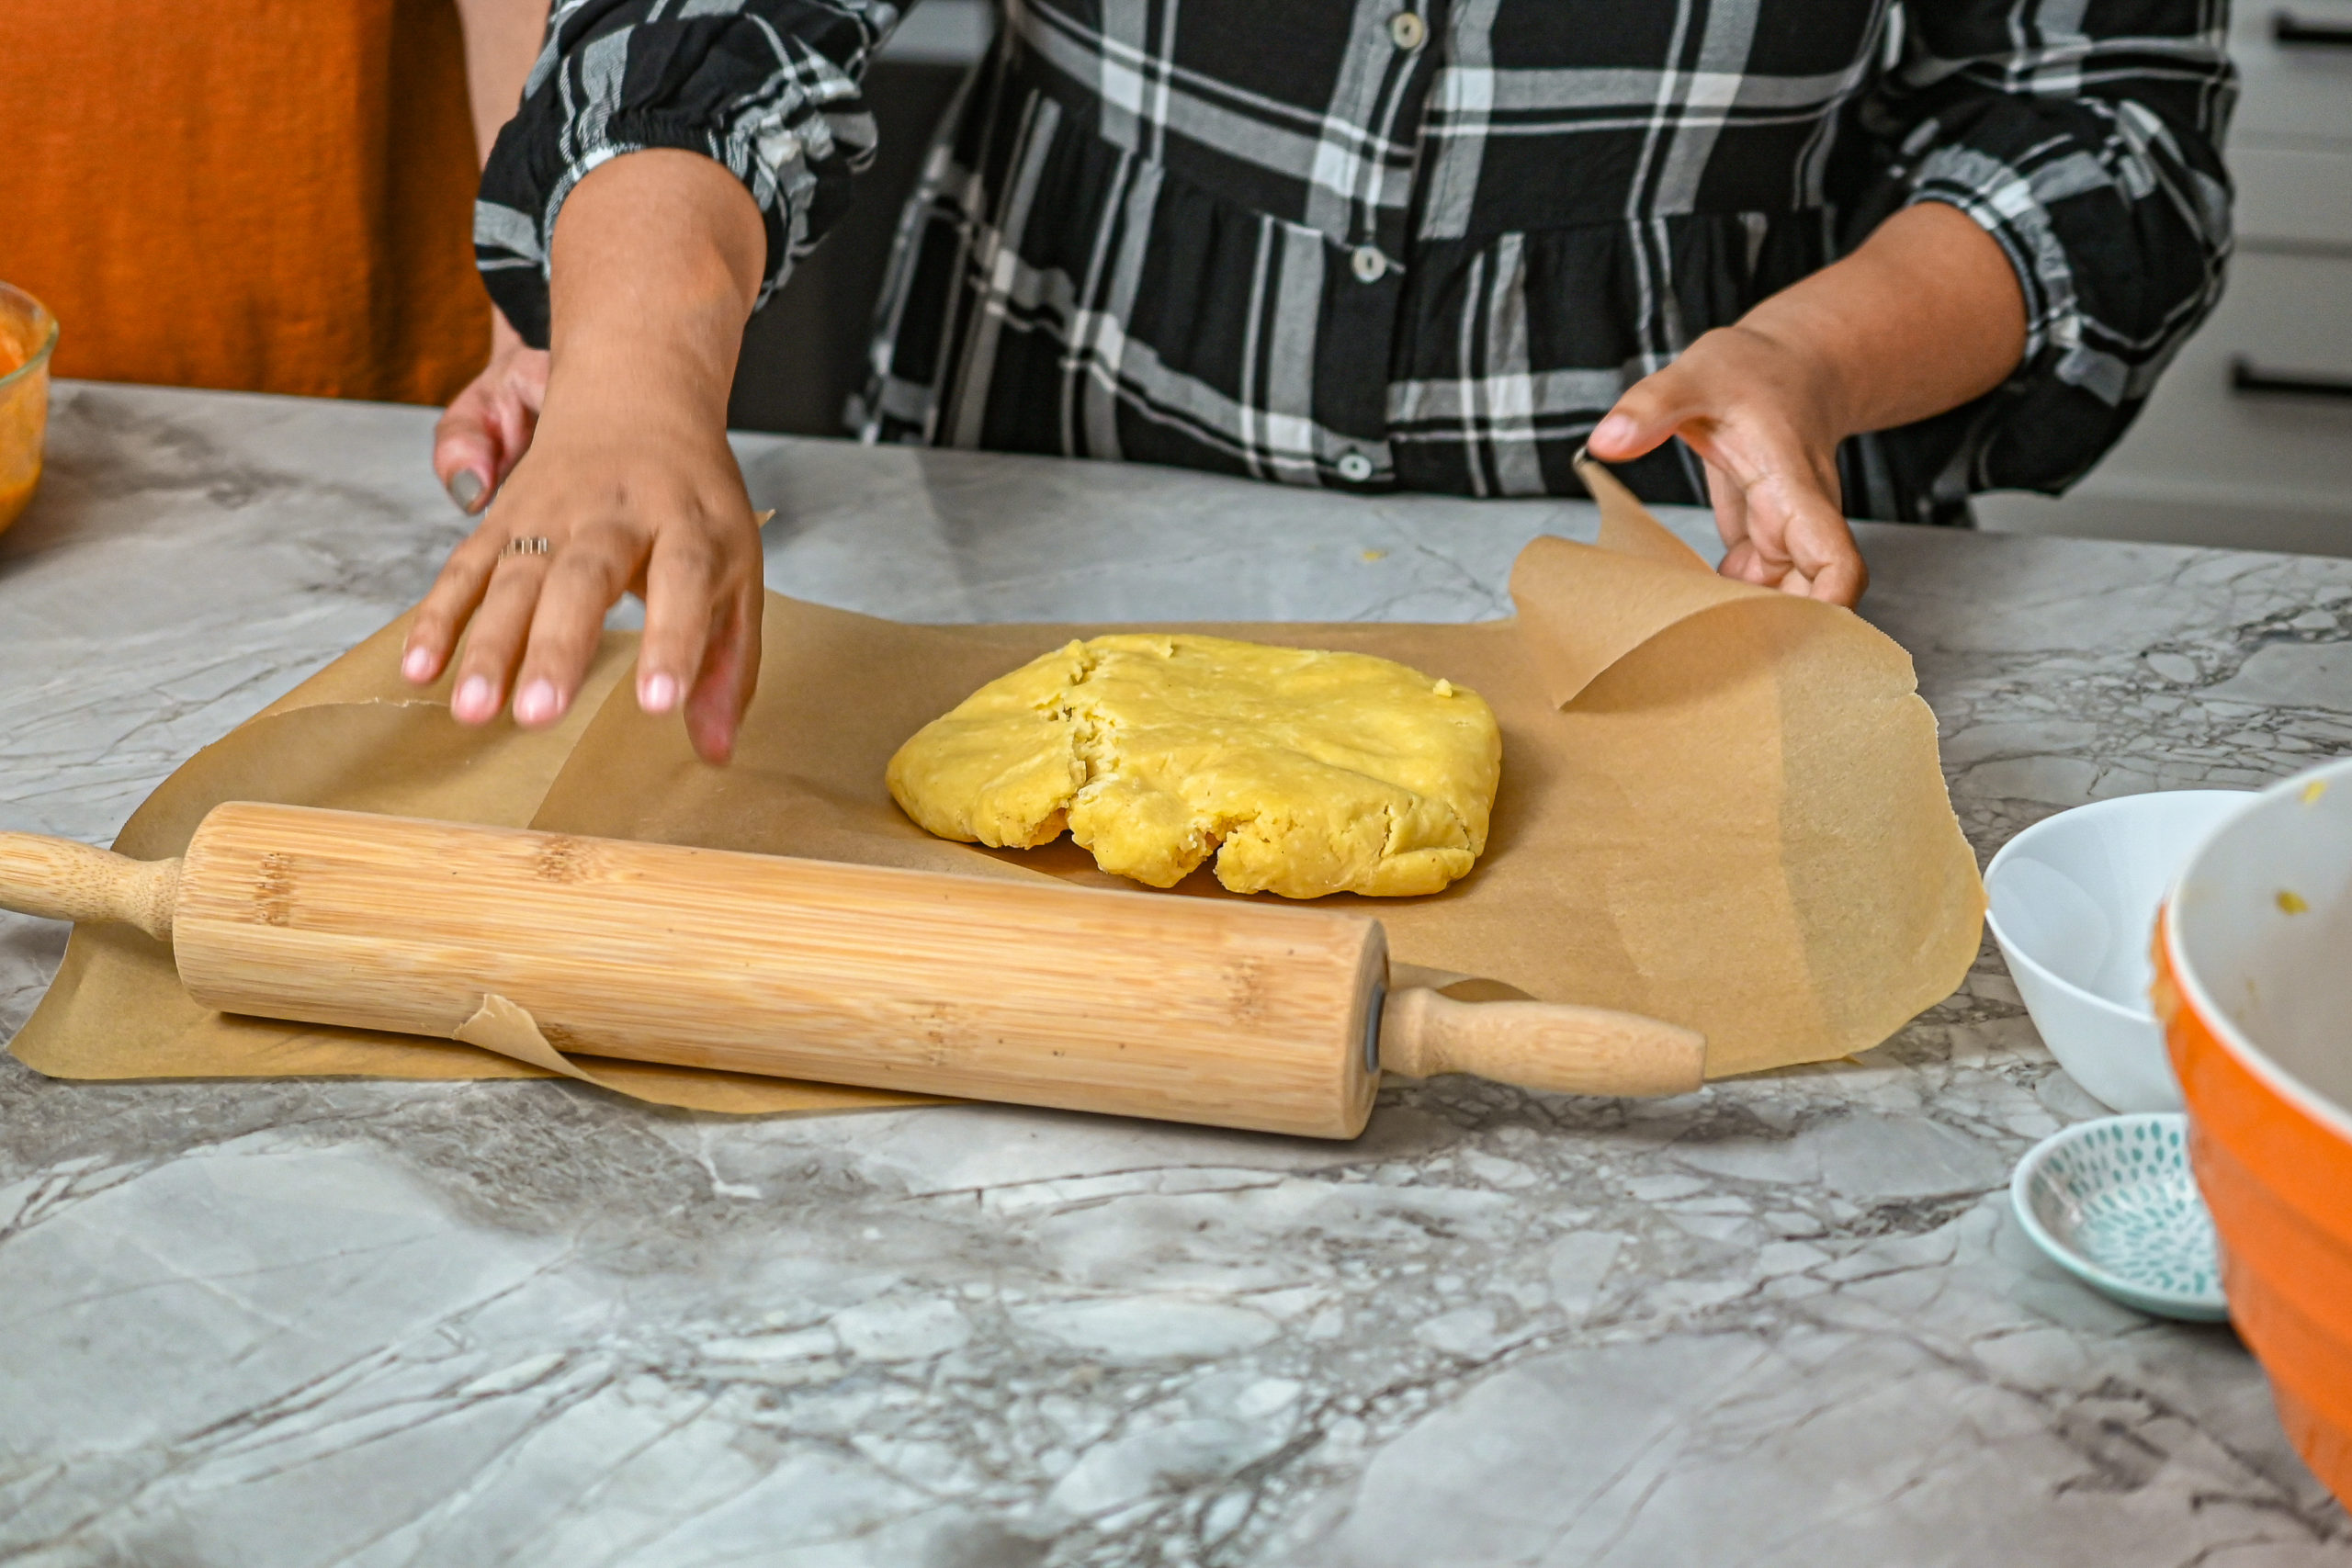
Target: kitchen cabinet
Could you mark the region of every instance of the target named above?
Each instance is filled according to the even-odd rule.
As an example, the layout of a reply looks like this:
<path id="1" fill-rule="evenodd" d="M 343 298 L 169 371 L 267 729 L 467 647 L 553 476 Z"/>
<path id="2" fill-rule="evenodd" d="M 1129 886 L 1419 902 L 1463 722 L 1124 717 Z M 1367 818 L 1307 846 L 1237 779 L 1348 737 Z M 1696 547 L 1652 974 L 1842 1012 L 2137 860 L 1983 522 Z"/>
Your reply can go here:
<path id="1" fill-rule="evenodd" d="M 2293 0 L 2293 4 L 2242 6 L 2232 26 L 2232 52 L 2243 74 L 2242 95 L 2225 154 L 2235 188 L 2236 248 L 2222 301 L 2165 374 L 2133 429 L 2091 474 L 2063 498 L 2002 493 L 1977 498 L 1979 524 L 1992 530 L 2132 538 L 2352 556 L 2352 0 Z"/>

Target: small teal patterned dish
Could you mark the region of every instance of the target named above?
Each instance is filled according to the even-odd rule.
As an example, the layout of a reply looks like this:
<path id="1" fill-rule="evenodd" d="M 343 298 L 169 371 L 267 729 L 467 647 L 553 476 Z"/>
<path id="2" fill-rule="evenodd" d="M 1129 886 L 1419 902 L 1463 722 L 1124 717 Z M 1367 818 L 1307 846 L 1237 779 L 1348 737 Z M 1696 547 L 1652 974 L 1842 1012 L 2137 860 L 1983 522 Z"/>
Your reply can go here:
<path id="1" fill-rule="evenodd" d="M 2185 1145 L 2188 1118 L 2178 1111 L 2102 1117 L 2070 1126 L 2041 1141 L 2020 1160 L 2010 1183 L 2014 1209 L 2024 1230 L 2052 1260 L 2101 1292 L 2147 1314 L 2209 1323 L 2226 1319 L 2213 1225 L 2189 1170 Z"/>

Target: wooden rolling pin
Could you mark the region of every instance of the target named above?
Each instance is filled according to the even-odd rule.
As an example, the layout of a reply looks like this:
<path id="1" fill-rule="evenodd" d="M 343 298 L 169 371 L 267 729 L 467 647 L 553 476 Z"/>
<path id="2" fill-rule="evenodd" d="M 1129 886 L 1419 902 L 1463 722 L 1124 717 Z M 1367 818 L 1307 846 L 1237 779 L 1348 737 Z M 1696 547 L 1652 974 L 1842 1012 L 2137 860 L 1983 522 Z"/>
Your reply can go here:
<path id="1" fill-rule="evenodd" d="M 452 1039 L 503 997 L 560 1051 L 1323 1137 L 1351 1138 L 1365 1126 L 1382 1067 L 1417 1077 L 1459 1071 L 1554 1092 L 1627 1096 L 1679 1093 L 1700 1086 L 1704 1045 L 1699 1034 L 1633 1014 L 1530 1002 L 1460 1003 L 1422 987 L 1388 991 L 1385 933 L 1378 920 L 1335 911 L 953 875 L 253 803 L 228 803 L 205 818 L 182 860 L 141 863 L 68 840 L 0 833 L 0 907 L 65 920 L 123 920 L 173 944 L 179 976 L 197 1002 L 224 1011 Z"/>

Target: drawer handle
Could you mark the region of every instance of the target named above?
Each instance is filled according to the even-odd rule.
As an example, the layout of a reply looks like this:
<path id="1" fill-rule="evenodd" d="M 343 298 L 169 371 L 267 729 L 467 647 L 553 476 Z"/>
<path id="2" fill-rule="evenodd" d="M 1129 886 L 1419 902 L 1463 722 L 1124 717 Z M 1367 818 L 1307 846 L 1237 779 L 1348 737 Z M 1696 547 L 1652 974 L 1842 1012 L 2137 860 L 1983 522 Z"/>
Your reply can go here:
<path id="1" fill-rule="evenodd" d="M 2272 37 L 2278 44 L 2290 47 L 2352 48 L 2352 26 L 2308 20 L 2282 9 L 2272 14 Z"/>
<path id="2" fill-rule="evenodd" d="M 2241 355 L 2231 361 L 2230 382 L 2233 391 L 2252 394 L 2286 394 L 2352 400 L 2352 379 L 2327 377 L 2305 373 L 2283 373 L 2261 369 Z"/>

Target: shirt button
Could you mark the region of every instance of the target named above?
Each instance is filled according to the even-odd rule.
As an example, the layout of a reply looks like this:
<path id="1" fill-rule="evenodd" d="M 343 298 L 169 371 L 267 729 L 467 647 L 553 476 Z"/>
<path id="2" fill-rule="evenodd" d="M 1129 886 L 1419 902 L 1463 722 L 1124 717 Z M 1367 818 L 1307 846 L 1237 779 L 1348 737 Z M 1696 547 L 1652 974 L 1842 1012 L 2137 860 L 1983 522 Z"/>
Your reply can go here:
<path id="1" fill-rule="evenodd" d="M 1376 246 L 1368 244 L 1356 247 L 1351 257 L 1351 267 L 1357 279 L 1366 284 L 1376 283 L 1385 273 L 1388 266 L 1387 259 Z"/>
<path id="2" fill-rule="evenodd" d="M 1392 40 L 1397 50 L 1408 52 L 1419 49 L 1426 39 L 1427 30 L 1424 19 L 1418 13 L 1408 10 L 1397 13 L 1390 18 L 1389 30 Z"/>
<path id="3" fill-rule="evenodd" d="M 1359 451 L 1351 450 L 1340 456 L 1336 464 L 1337 472 L 1343 479 L 1355 483 L 1364 482 L 1372 477 L 1374 466 L 1370 458 Z"/>

